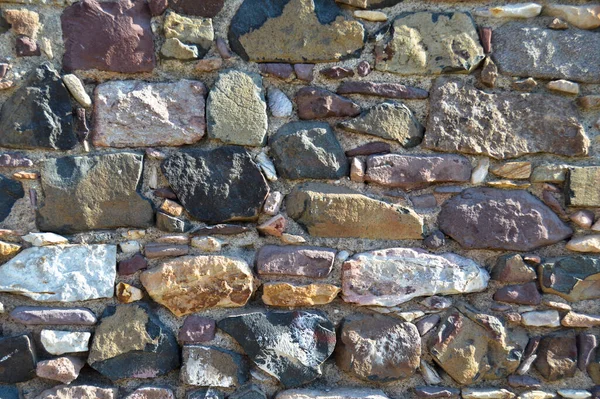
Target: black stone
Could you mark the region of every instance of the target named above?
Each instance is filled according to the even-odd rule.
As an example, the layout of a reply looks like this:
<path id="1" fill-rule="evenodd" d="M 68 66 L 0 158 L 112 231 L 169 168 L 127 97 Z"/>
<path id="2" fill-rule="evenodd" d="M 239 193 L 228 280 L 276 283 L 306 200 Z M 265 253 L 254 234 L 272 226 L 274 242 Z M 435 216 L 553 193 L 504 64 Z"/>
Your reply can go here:
<path id="1" fill-rule="evenodd" d="M 253 220 L 257 218 L 263 203 L 269 191 L 269 187 L 259 168 L 252 159 L 251 155 L 243 148 L 232 146 L 224 146 L 212 150 L 198 149 L 185 150 L 174 154 L 162 163 L 162 169 L 173 190 L 189 214 L 196 219 L 213 224 L 234 220 Z"/>
<path id="2" fill-rule="evenodd" d="M 214 388 L 202 388 L 204 389 L 195 390 L 187 393 L 186 399 L 225 399 L 225 395 L 223 392 L 219 391 Z"/>
<path id="3" fill-rule="evenodd" d="M 16 201 L 24 196 L 24 191 L 21 182 L 8 178 L 3 175 L 0 175 L 0 222 L 4 220 L 10 213 L 13 206 Z"/>
<path id="4" fill-rule="evenodd" d="M 25 81 L 3 105 L 0 114 L 0 146 L 4 147 L 29 149 L 42 148 L 64 150 L 72 149 L 77 143 L 77 139 L 72 127 L 72 109 L 69 94 L 58 73 L 49 63 L 45 62 L 29 73 Z"/>
<path id="5" fill-rule="evenodd" d="M 295 179 L 307 178 L 316 179 L 337 179 L 348 175 L 348 163 L 345 153 L 328 123 L 318 122 L 305 122 L 300 121 L 289 123 L 281 127 L 269 140 L 272 156 L 278 173 L 284 178 Z"/>
<path id="6" fill-rule="evenodd" d="M 223 7 L 225 0 L 169 0 L 169 7 L 176 12 L 188 15 L 210 18 L 216 16 Z"/>
<path id="7" fill-rule="evenodd" d="M 218 328 L 232 336 L 242 347 L 251 360 L 262 370 L 275 377 L 286 387 L 296 387 L 314 380 L 322 374 L 321 365 L 333 352 L 336 341 L 334 325 L 321 312 L 307 311 L 295 311 L 293 312 L 257 312 L 227 317 L 217 323 Z M 287 351 L 281 351 L 284 346 Z"/>
<path id="8" fill-rule="evenodd" d="M 28 381 L 36 377 L 36 365 L 37 361 L 35 347 L 31 339 L 26 335 L 20 335 L 20 336 L 0 338 L 0 383 L 7 383 L 11 384 Z"/>
<path id="9" fill-rule="evenodd" d="M 18 388 L 15 386 L 0 386 L 0 399 L 20 399 Z"/>

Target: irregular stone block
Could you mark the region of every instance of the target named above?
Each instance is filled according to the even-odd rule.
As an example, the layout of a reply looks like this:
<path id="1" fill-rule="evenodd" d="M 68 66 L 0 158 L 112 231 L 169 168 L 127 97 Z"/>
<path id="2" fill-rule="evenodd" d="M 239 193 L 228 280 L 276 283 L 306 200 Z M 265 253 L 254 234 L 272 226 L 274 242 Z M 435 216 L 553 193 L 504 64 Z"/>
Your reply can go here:
<path id="1" fill-rule="evenodd" d="M 0 383 L 6 383 L 11 384 L 28 381 L 36 377 L 35 371 L 37 359 L 33 341 L 26 334 L 12 337 L 0 337 Z"/>
<path id="2" fill-rule="evenodd" d="M 202 58 L 208 51 L 214 39 L 214 34 L 212 20 L 208 18 L 198 18 L 183 16 L 171 11 L 167 13 L 164 20 L 163 29 L 166 39 L 177 39 L 184 43 L 188 43 L 195 44 L 198 51 L 199 58 Z"/>
<path id="3" fill-rule="evenodd" d="M 195 345 L 184 345 L 182 354 L 183 364 L 180 374 L 181 381 L 186 384 L 193 385 L 230 388 L 243 385 L 249 379 L 249 365 L 246 357 L 235 352 L 220 348 L 207 346 Z"/>
<path id="4" fill-rule="evenodd" d="M 577 352 L 576 337 L 558 336 L 546 336 L 541 339 L 537 353 L 537 357 L 534 363 L 535 367 L 540 374 L 549 381 L 553 381 L 574 376 L 577 368 Z"/>
<path id="5" fill-rule="evenodd" d="M 521 314 L 521 322 L 524 326 L 537 327 L 547 327 L 551 328 L 560 327 L 560 313 L 556 310 L 546 310 L 542 311 L 532 311 L 526 312 Z"/>
<path id="6" fill-rule="evenodd" d="M 597 188 L 600 183 L 600 166 L 587 166 L 585 167 L 571 167 L 567 170 L 565 188 L 565 199 L 566 205 L 577 207 L 600 207 L 600 193 L 597 192 Z"/>
<path id="7" fill-rule="evenodd" d="M 309 86 L 304 87 L 297 91 L 295 98 L 298 110 L 298 117 L 304 120 L 325 118 L 332 117 L 340 117 L 355 116 L 360 113 L 360 107 L 352 101 L 327 90 L 320 88 Z"/>
<path id="8" fill-rule="evenodd" d="M 258 252 L 256 258 L 256 269 L 259 276 L 278 276 L 282 275 L 321 278 L 328 276 L 331 272 L 335 258 L 336 250 L 322 247 L 298 246 L 286 246 L 264 245 Z"/>
<path id="9" fill-rule="evenodd" d="M 491 278 L 494 280 L 500 281 L 504 283 L 526 283 L 535 280 L 537 277 L 535 270 L 528 266 L 524 261 L 521 255 L 517 254 L 508 254 L 499 256 L 491 272 Z"/>
<path id="10" fill-rule="evenodd" d="M 124 399 L 175 399 L 175 396 L 172 390 L 166 388 L 150 387 L 143 387 L 137 389 Z"/>
<path id="11" fill-rule="evenodd" d="M 118 392 L 118 388 L 105 388 L 89 385 L 67 386 L 69 385 L 59 385 L 44 391 L 34 398 L 37 399 L 117 399 Z"/>
<path id="12" fill-rule="evenodd" d="M 92 334 L 88 332 L 78 332 L 49 330 L 42 330 L 40 334 L 40 341 L 44 349 L 49 353 L 53 355 L 61 355 L 67 353 L 88 352 L 88 344 Z"/>
<path id="13" fill-rule="evenodd" d="M 67 356 L 38 362 L 36 366 L 36 374 L 38 377 L 61 382 L 64 384 L 69 384 L 78 378 L 80 371 L 85 364 L 85 360 L 77 357 Z"/>
<path id="14" fill-rule="evenodd" d="M 558 295 L 569 301 L 577 301 L 600 298 L 600 258 L 584 256 L 573 256 L 554 259 L 550 259 L 539 266 L 539 278 L 542 292 Z"/>
<path id="15" fill-rule="evenodd" d="M 594 29 L 600 27 L 600 5 L 594 4 L 590 4 L 578 6 L 574 5 L 549 4 L 544 6 L 544 15 L 548 15 L 553 17 L 557 17 L 580 29 Z"/>
<path id="16" fill-rule="evenodd" d="M 209 318 L 196 315 L 189 315 L 185 320 L 179 332 L 178 337 L 179 341 L 186 344 L 191 344 L 210 341 L 215 337 L 216 324 L 214 320 Z"/>
<path id="17" fill-rule="evenodd" d="M 12 319 L 20 323 L 28 325 L 77 325 L 88 326 L 95 325 L 97 321 L 95 314 L 89 308 L 62 308 L 44 307 L 18 306 L 13 309 L 10 314 Z"/>
<path id="18" fill-rule="evenodd" d="M 21 182 L 8 178 L 3 175 L 0 175 L 0 222 L 7 218 L 9 215 L 15 202 L 24 196 L 24 192 L 23 187 Z"/>
<path id="19" fill-rule="evenodd" d="M 525 305 L 531 305 L 535 306 L 540 304 L 542 298 L 537 288 L 537 283 L 533 282 L 520 285 L 512 285 L 499 288 L 495 293 L 493 299 L 497 301 Z"/>
<path id="20" fill-rule="evenodd" d="M 314 284 L 298 286 L 287 283 L 272 282 L 266 283 L 262 286 L 263 292 L 261 299 L 266 305 L 280 307 L 306 307 L 320 305 L 324 305 L 332 302 L 340 291 L 340 288 L 334 285 L 318 283 Z"/>

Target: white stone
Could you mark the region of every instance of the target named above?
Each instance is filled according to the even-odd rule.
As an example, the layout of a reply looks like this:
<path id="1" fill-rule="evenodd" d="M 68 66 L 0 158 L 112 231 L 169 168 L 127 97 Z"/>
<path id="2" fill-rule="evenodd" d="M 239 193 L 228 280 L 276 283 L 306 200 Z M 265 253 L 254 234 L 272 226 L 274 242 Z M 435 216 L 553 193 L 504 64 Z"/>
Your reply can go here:
<path id="1" fill-rule="evenodd" d="M 554 91 L 567 94 L 571 94 L 575 95 L 579 94 L 579 84 L 567 80 L 561 79 L 560 80 L 552 81 L 547 84 L 548 89 Z"/>
<path id="2" fill-rule="evenodd" d="M 268 105 L 272 115 L 275 117 L 287 117 L 291 115 L 293 110 L 293 104 L 289 99 L 284 92 L 276 88 L 272 87 L 268 89 Z"/>
<path id="3" fill-rule="evenodd" d="M 306 238 L 305 240 L 304 237 L 297 235 L 290 234 L 286 233 L 282 233 L 281 240 L 283 243 L 288 244 L 294 245 L 297 244 L 302 244 L 306 242 Z"/>
<path id="4" fill-rule="evenodd" d="M 542 311 L 532 311 L 521 314 L 522 318 L 522 324 L 526 326 L 539 327 L 560 327 L 560 313 L 556 310 L 546 310 Z"/>
<path id="5" fill-rule="evenodd" d="M 261 169 L 267 180 L 272 181 L 277 181 L 277 175 L 275 167 L 272 161 L 264 152 L 260 152 L 255 158 L 256 161 Z"/>
<path id="6" fill-rule="evenodd" d="M 596 4 L 591 4 L 578 6 L 574 5 L 566 5 L 550 4 L 545 6 L 544 7 L 544 14 L 547 15 L 560 18 L 574 26 L 581 29 L 594 29 L 600 27 L 600 5 Z"/>
<path id="7" fill-rule="evenodd" d="M 137 241 L 132 240 L 125 242 L 119 243 L 119 247 L 122 253 L 132 253 L 139 252 L 140 250 L 140 243 Z"/>
<path id="8" fill-rule="evenodd" d="M 63 245 L 69 243 L 68 240 L 64 237 L 54 233 L 30 233 L 21 237 L 23 240 L 30 243 L 34 246 Z"/>
<path id="9" fill-rule="evenodd" d="M 359 157 L 355 157 L 351 159 L 350 170 L 350 180 L 361 183 L 364 182 L 366 170 L 365 162 L 363 162 Z"/>
<path id="10" fill-rule="evenodd" d="M 543 391 L 539 390 L 534 390 L 532 391 L 524 392 L 520 394 L 518 398 L 521 399 L 551 399 L 555 397 L 556 395 L 552 392 Z"/>
<path id="11" fill-rule="evenodd" d="M 3 304 L 0 302 L 0 314 L 1 314 L 5 313 L 5 309 Z"/>
<path id="12" fill-rule="evenodd" d="M 365 388 L 334 388 L 323 390 L 312 389 L 308 388 L 304 389 L 300 388 L 301 389 L 292 389 L 280 391 L 275 397 L 274 399 L 389 399 L 382 390 Z"/>
<path id="13" fill-rule="evenodd" d="M 146 230 L 128 230 L 126 231 L 121 233 L 121 237 L 131 240 L 135 240 L 144 238 L 146 234 Z"/>
<path id="14" fill-rule="evenodd" d="M 490 160 L 486 157 L 487 158 L 481 158 L 478 162 L 477 166 L 473 169 L 471 177 L 471 184 L 479 184 L 484 182 L 488 174 L 490 164 Z"/>
<path id="15" fill-rule="evenodd" d="M 354 17 L 357 18 L 369 21 L 376 22 L 383 22 L 387 21 L 387 16 L 384 12 L 377 11 L 357 10 L 355 11 L 354 12 Z"/>
<path id="16" fill-rule="evenodd" d="M 193 237 L 191 241 L 192 247 L 197 248 L 204 252 L 217 252 L 221 250 L 222 246 L 222 241 L 212 237 Z"/>
<path id="17" fill-rule="evenodd" d="M 530 18 L 538 16 L 542 10 L 542 5 L 535 3 L 517 3 L 519 4 L 514 4 L 491 7 L 482 7 L 475 9 L 473 13 L 475 16 L 491 18 Z"/>
<path id="18" fill-rule="evenodd" d="M 489 279 L 487 271 L 472 260 L 452 253 L 438 254 L 431 254 L 421 249 L 399 248 L 390 248 L 357 254 L 344 263 L 342 270 L 342 289 L 344 301 L 367 306 L 394 306 L 407 302 L 413 298 L 439 294 L 443 295 L 479 292 L 486 289 Z"/>
<path id="19" fill-rule="evenodd" d="M 515 394 L 505 389 L 487 388 L 463 388 L 461 392 L 462 399 L 507 399 L 515 397 Z"/>
<path id="20" fill-rule="evenodd" d="M 72 74 L 65 74 L 62 78 L 65 85 L 74 98 L 84 107 L 91 107 L 92 103 L 90 96 L 86 92 L 84 87 L 80 79 L 76 75 Z"/>
<path id="21" fill-rule="evenodd" d="M 112 298 L 114 293 L 114 283 L 116 276 L 116 245 L 68 245 L 60 246 L 34 247 L 26 249 L 0 267 L 0 292 L 6 292 L 24 295 L 38 301 L 63 302 L 79 301 L 102 298 Z"/>
<path id="22" fill-rule="evenodd" d="M 566 247 L 569 250 L 577 252 L 583 252 L 600 253 L 600 235 L 588 235 L 586 236 L 572 238 L 567 244 Z M 591 227 L 593 231 L 595 226 L 595 225 Z"/>
<path id="23" fill-rule="evenodd" d="M 269 193 L 267 197 L 263 206 L 263 213 L 273 216 L 279 213 L 283 199 L 283 194 L 278 191 L 274 191 Z"/>
<path id="24" fill-rule="evenodd" d="M 47 352 L 54 355 L 61 355 L 67 353 L 87 352 L 90 338 L 91 338 L 91 333 L 87 332 L 75 332 L 51 330 L 42 330 L 40 336 L 41 343 Z"/>
<path id="25" fill-rule="evenodd" d="M 416 310 L 414 311 L 408 311 L 400 312 L 399 311 L 398 316 L 403 319 L 407 322 L 412 322 L 417 319 L 424 316 L 426 314 L 422 311 Z"/>
<path id="26" fill-rule="evenodd" d="M 426 383 L 430 385 L 437 385 L 442 383 L 443 381 L 435 369 L 424 360 L 422 358 L 420 361 L 420 367 L 419 369 L 422 376 Z"/>
<path id="27" fill-rule="evenodd" d="M 586 399 L 591 397 L 592 395 L 589 391 L 585 390 L 573 389 L 558 389 L 557 391 L 559 395 L 565 398 L 570 399 Z"/>

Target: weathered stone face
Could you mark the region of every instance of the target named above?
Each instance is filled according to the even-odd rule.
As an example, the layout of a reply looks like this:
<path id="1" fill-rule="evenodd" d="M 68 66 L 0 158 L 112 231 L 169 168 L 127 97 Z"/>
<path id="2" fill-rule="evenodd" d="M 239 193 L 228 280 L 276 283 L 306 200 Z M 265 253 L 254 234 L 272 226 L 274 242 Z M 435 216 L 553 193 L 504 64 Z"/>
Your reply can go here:
<path id="1" fill-rule="evenodd" d="M 24 382 L 36 378 L 35 370 L 37 358 L 34 344 L 28 335 L 20 335 L 12 337 L 4 337 L 0 338 L 0 383 L 13 383 Z"/>
<path id="2" fill-rule="evenodd" d="M 600 167 L 594 166 L 588 166 L 584 167 L 575 167 L 569 168 L 566 176 L 565 193 L 565 201 L 567 205 L 578 207 L 600 207 L 600 194 L 597 189 L 600 179 Z"/>
<path id="3" fill-rule="evenodd" d="M 486 288 L 489 278 L 488 273 L 473 261 L 451 253 L 439 255 L 430 254 L 420 249 L 396 248 L 391 248 L 357 254 L 343 264 L 342 271 L 342 284 L 344 301 L 361 305 L 392 306 L 407 302 L 413 298 L 423 296 L 456 294 L 482 291 Z"/>
<path id="4" fill-rule="evenodd" d="M 364 46 L 365 29 L 360 23 L 344 18 L 341 12 L 332 0 L 245 0 L 237 11 L 230 24 L 228 37 L 232 49 L 246 60 L 257 62 L 278 62 L 303 63 L 336 61 L 355 54 Z M 263 43 L 270 43 L 266 48 Z"/>
<path id="5" fill-rule="evenodd" d="M 575 29 L 560 31 L 531 26 L 513 21 L 493 30 L 493 58 L 502 73 L 513 76 L 528 76 L 547 79 L 565 79 L 589 83 L 600 83 L 600 43 L 594 33 Z"/>
<path id="6" fill-rule="evenodd" d="M 404 379 L 413 375 L 418 367 L 421 353 L 421 339 L 417 329 L 413 324 L 402 322 L 396 318 L 378 315 L 355 315 L 346 318 L 342 321 L 335 353 L 337 365 L 343 370 L 358 378 L 369 381 L 387 382 Z M 385 347 L 383 353 L 379 352 L 381 347 Z"/>
<path id="7" fill-rule="evenodd" d="M 555 381 L 564 378 L 574 376 L 577 368 L 577 350 L 576 337 L 558 336 L 546 336 L 541 339 L 537 353 L 537 357 L 534 366 L 543 377 L 550 381 Z"/>
<path id="8" fill-rule="evenodd" d="M 50 63 L 45 62 L 30 72 L 22 84 L 2 106 L 0 113 L 0 146 L 9 148 L 70 150 L 78 143 L 72 125 L 73 119 L 69 93 L 58 73 Z"/>
<path id="9" fill-rule="evenodd" d="M 391 26 L 388 36 L 376 48 L 376 69 L 380 71 L 409 75 L 439 74 L 449 72 L 460 72 L 467 73 L 475 69 L 484 58 L 484 52 L 480 44 L 474 21 L 469 14 L 457 12 L 446 13 L 418 12 L 414 13 L 402 14 L 395 19 Z"/>
<path id="10" fill-rule="evenodd" d="M 174 154 L 162 163 L 162 170 L 181 203 L 189 214 L 194 218 L 211 223 L 217 223 L 234 220 L 251 220 L 256 219 L 269 190 L 265 179 L 249 153 L 240 147 L 223 146 L 213 150 L 195 149 L 185 150 Z"/>
<path id="11" fill-rule="evenodd" d="M 165 38 L 170 39 L 176 39 L 183 43 L 195 45 L 198 52 L 198 57 L 201 58 L 207 53 L 214 39 L 214 34 L 212 20 L 207 18 L 198 18 L 185 16 L 169 11 L 165 17 L 163 28 L 165 34 Z"/>
<path id="12" fill-rule="evenodd" d="M 37 213 L 37 225 L 40 230 L 65 234 L 88 230 L 124 227 L 147 227 L 151 225 L 154 217 L 151 203 L 136 192 L 142 176 L 143 158 L 139 154 L 126 152 L 103 155 L 70 156 L 45 160 L 41 170 L 41 182 L 44 194 L 44 201 Z"/>
<path id="13" fill-rule="evenodd" d="M 41 307 L 19 306 L 12 310 L 10 314 L 12 319 L 17 321 L 22 324 L 33 325 L 95 325 L 97 321 L 95 314 L 90 310 L 86 308 L 58 308 L 39 306 Z"/>
<path id="14" fill-rule="evenodd" d="M 10 179 L 4 176 L 5 175 L 0 175 L 0 222 L 1 222 L 8 217 L 10 213 L 15 202 L 24 196 L 24 192 L 23 188 L 22 183 L 16 180 Z"/>
<path id="15" fill-rule="evenodd" d="M 241 345 L 246 353 L 257 367 L 276 378 L 286 387 L 292 387 L 304 384 L 314 380 L 322 374 L 321 365 L 333 352 L 336 340 L 334 326 L 327 318 L 316 312 L 302 311 L 293 312 L 257 312 L 227 317 L 218 322 L 218 327 L 231 336 Z M 287 348 L 283 352 L 280 348 Z"/>
<path id="16" fill-rule="evenodd" d="M 216 347 L 197 345 L 184 345 L 182 354 L 183 364 L 180 375 L 182 382 L 192 385 L 222 387 L 227 388 L 241 386 L 248 380 L 249 366 L 247 358 L 235 352 Z"/>
<path id="17" fill-rule="evenodd" d="M 324 390 L 310 389 L 296 389 L 284 390 L 277 393 L 274 399 L 302 399 L 306 398 L 323 399 L 389 399 L 382 390 L 365 388 L 335 388 L 333 389 Z"/>
<path id="18" fill-rule="evenodd" d="M 237 307 L 244 306 L 256 288 L 256 284 L 251 269 L 245 261 L 239 259 L 220 256 L 190 256 L 164 261 L 160 266 L 144 271 L 139 278 L 153 300 L 165 306 L 178 317 L 208 308 L 219 307 Z"/>
<path id="19" fill-rule="evenodd" d="M 304 87 L 297 91 L 295 99 L 298 109 L 298 115 L 300 119 L 307 120 L 332 117 L 338 117 L 355 116 L 360 113 L 360 107 L 351 100 L 338 95 L 325 89 L 310 86 Z"/>
<path id="20" fill-rule="evenodd" d="M 538 267 L 541 290 L 544 292 L 558 295 L 570 301 L 577 301 L 600 298 L 600 258 L 585 256 L 571 256 L 547 261 Z"/>
<path id="21" fill-rule="evenodd" d="M 61 21 L 65 50 L 63 58 L 63 68 L 68 71 L 94 69 L 105 71 L 128 73 L 145 72 L 150 72 L 154 69 L 155 61 L 153 37 L 150 24 L 151 20 L 151 13 L 147 2 L 133 2 L 126 0 L 122 2 L 98 2 L 94 0 L 82 0 L 65 9 L 61 17 Z"/>
<path id="22" fill-rule="evenodd" d="M 559 219 L 557 215 L 538 199 L 528 192 L 521 190 L 503 190 L 491 188 L 469 188 L 444 203 L 438 218 L 440 230 L 457 241 L 466 249 L 481 248 L 526 251 L 558 242 L 571 235 L 573 231 Z"/>
<path id="23" fill-rule="evenodd" d="M 308 183 L 296 186 L 287 197 L 286 202 L 288 215 L 307 228 L 311 235 L 323 237 L 355 237 L 375 239 L 422 239 L 423 221 L 413 210 L 370 198 L 352 190 L 342 187 L 317 183 Z"/>
<path id="24" fill-rule="evenodd" d="M 280 307 L 306 307 L 318 305 L 324 305 L 332 302 L 340 291 L 340 288 L 331 284 L 315 283 L 307 285 L 294 285 L 287 283 L 270 282 L 272 283 L 267 283 L 262 286 L 263 292 L 261 299 L 266 305 Z"/>
<path id="25" fill-rule="evenodd" d="M 544 152 L 568 156 L 584 156 L 588 154 L 589 140 L 579 120 L 579 114 L 573 102 L 563 97 L 544 94 L 527 94 L 510 92 L 494 94 L 489 94 L 459 79 L 437 79 L 431 91 L 430 110 L 424 142 L 424 146 L 432 150 L 486 155 L 497 159 L 512 158 L 527 154 Z M 483 106 L 486 112 L 473 112 Z"/>
<path id="26" fill-rule="evenodd" d="M 283 275 L 294 276 L 302 276 L 314 278 L 322 278 L 328 276 L 332 270 L 335 257 L 336 251 L 328 248 L 300 246 L 286 246 L 264 245 L 258 252 L 256 258 L 256 268 L 259 276 L 279 276 Z"/>
<path id="27" fill-rule="evenodd" d="M 94 146 L 107 147 L 134 147 L 182 145 L 195 143 L 205 135 L 205 102 L 206 88 L 202 82 L 186 80 L 180 80 L 174 83 L 150 83 L 130 80 L 128 81 L 111 81 L 98 85 L 95 90 L 94 101 L 94 126 L 92 138 Z"/>
<path id="28" fill-rule="evenodd" d="M 118 392 L 118 388 L 105 388 L 89 385 L 80 385 L 76 386 L 62 385 L 57 386 L 41 392 L 35 399 L 112 399 L 117 399 Z"/>

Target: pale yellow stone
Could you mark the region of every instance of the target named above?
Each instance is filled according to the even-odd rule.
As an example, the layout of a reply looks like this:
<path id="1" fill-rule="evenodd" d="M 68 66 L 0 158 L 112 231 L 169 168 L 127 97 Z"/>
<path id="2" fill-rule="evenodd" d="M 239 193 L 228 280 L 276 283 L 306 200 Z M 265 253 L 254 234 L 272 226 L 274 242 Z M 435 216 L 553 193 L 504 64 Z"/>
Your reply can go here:
<path id="1" fill-rule="evenodd" d="M 126 283 L 120 282 L 122 283 L 117 284 L 116 290 L 116 294 L 118 299 L 121 303 L 130 303 L 141 300 L 143 297 L 143 292 L 138 288 Z"/>
<path id="2" fill-rule="evenodd" d="M 39 13 L 25 9 L 10 9 L 8 10 L 4 10 L 3 14 L 5 19 L 11 26 L 11 30 L 17 35 L 24 35 L 34 39 L 36 38 L 39 28 Z"/>
<path id="3" fill-rule="evenodd" d="M 350 180 L 361 183 L 364 182 L 365 172 L 365 165 L 363 161 L 357 157 L 356 157 L 352 159 L 350 166 Z"/>
<path id="4" fill-rule="evenodd" d="M 498 166 L 493 167 L 491 171 L 494 175 L 508 179 L 527 179 L 530 177 L 532 169 L 531 162 L 521 161 L 523 162 L 508 162 Z"/>
<path id="5" fill-rule="evenodd" d="M 301 244 L 306 242 L 306 239 L 302 236 L 285 233 L 284 232 L 281 236 L 281 241 L 285 243 L 286 244 L 290 244 L 292 245 L 297 244 Z"/>
<path id="6" fill-rule="evenodd" d="M 74 98 L 84 107 L 89 107 L 92 105 L 92 101 L 90 97 L 86 92 L 84 87 L 80 79 L 76 75 L 72 74 L 65 74 L 62 78 L 65 85 Z"/>
<path id="7" fill-rule="evenodd" d="M 528 182 L 519 182 L 507 180 L 499 180 L 497 181 L 492 181 L 487 183 L 487 186 L 488 185 L 495 188 L 516 189 L 521 189 L 530 187 L 532 185 Z"/>
<path id="8" fill-rule="evenodd" d="M 121 237 L 131 240 L 136 240 L 144 238 L 146 234 L 146 230 L 128 230 L 126 231 L 121 233 Z"/>
<path id="9" fill-rule="evenodd" d="M 15 244 L 0 241 L 0 260 L 4 261 L 11 257 L 15 256 L 20 250 L 22 246 Z"/>
<path id="10" fill-rule="evenodd" d="M 578 6 L 576 5 L 567 5 L 549 4 L 544 7 L 543 11 L 545 15 L 561 18 L 570 24 L 581 29 L 594 29 L 600 26 L 600 4 L 590 4 Z"/>
<path id="11" fill-rule="evenodd" d="M 562 93 L 575 95 L 579 94 L 580 89 L 578 84 L 567 80 L 562 79 L 560 80 L 552 81 L 547 84 L 548 89 L 554 91 Z"/>
<path id="12" fill-rule="evenodd" d="M 516 4 L 512 4 L 490 7 L 486 7 L 478 8 L 473 12 L 475 16 L 490 18 L 532 18 L 538 16 L 542 10 L 542 5 L 535 3 L 518 3 Z"/>
<path id="13" fill-rule="evenodd" d="M 377 11 L 356 10 L 355 12 L 354 10 L 354 17 L 365 20 L 375 22 L 384 22 L 388 19 L 386 14 L 382 12 L 378 11 Z"/>
<path id="14" fill-rule="evenodd" d="M 571 311 L 565 315 L 561 321 L 561 325 L 567 327 L 580 328 L 584 328 L 600 326 L 600 316 L 595 316 L 577 313 Z"/>
<path id="15" fill-rule="evenodd" d="M 340 291 L 339 287 L 329 284 L 314 284 L 299 286 L 292 285 L 288 283 L 268 283 L 263 285 L 263 291 L 262 300 L 266 305 L 282 307 L 298 307 L 319 305 L 323 305 L 332 302 Z"/>
<path id="16" fill-rule="evenodd" d="M 160 208 L 162 211 L 172 216 L 180 216 L 183 212 L 183 207 L 179 204 L 169 199 L 165 199 Z"/>
<path id="17" fill-rule="evenodd" d="M 566 248 L 569 250 L 577 252 L 583 252 L 600 253 L 600 235 L 590 235 L 586 236 L 573 238 L 567 243 Z"/>
<path id="18" fill-rule="evenodd" d="M 189 17 L 183 16 L 172 12 L 168 12 L 165 18 L 163 30 L 166 38 L 175 38 L 184 43 L 191 43 L 205 46 L 214 40 L 214 34 L 212 22 L 211 18 Z"/>
<path id="19" fill-rule="evenodd" d="M 39 178 L 39 174 L 36 172 L 19 171 L 12 174 L 15 179 L 26 180 L 35 180 Z"/>
<path id="20" fill-rule="evenodd" d="M 213 237 L 193 237 L 191 241 L 191 246 L 197 248 L 200 250 L 206 252 L 217 252 L 221 250 L 222 246 L 221 241 Z"/>

